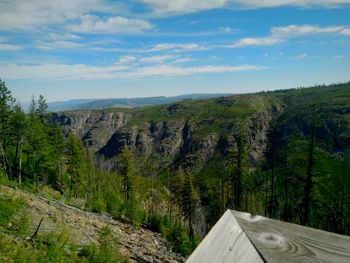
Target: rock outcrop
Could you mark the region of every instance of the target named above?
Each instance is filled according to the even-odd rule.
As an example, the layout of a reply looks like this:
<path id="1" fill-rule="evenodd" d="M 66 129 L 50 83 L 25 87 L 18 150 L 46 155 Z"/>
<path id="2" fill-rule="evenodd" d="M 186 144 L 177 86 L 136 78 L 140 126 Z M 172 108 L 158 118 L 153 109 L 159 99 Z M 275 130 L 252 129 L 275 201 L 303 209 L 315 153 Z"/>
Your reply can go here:
<path id="1" fill-rule="evenodd" d="M 236 137 L 243 129 L 249 156 L 249 164 L 252 168 L 258 165 L 265 149 L 268 129 L 272 114 L 269 108 L 250 110 L 249 115 L 245 114 L 242 118 L 232 115 L 232 119 L 225 115 L 221 120 L 219 116 L 201 118 L 199 109 L 191 109 L 191 104 L 174 104 L 174 105 L 159 107 L 158 115 L 151 118 L 143 118 L 149 108 L 126 112 L 84 111 L 76 111 L 54 114 L 53 119 L 62 126 L 66 134 L 73 133 L 80 137 L 84 144 L 90 147 L 99 159 L 110 169 L 115 169 L 115 162 L 125 145 L 131 149 L 141 171 L 143 166 L 152 162 L 154 170 L 159 171 L 163 169 L 181 165 L 197 171 L 203 168 L 211 157 L 218 155 L 222 156 L 237 149 Z M 232 110 L 235 106 L 229 98 L 222 101 L 209 101 L 209 106 L 212 102 L 221 111 Z"/>

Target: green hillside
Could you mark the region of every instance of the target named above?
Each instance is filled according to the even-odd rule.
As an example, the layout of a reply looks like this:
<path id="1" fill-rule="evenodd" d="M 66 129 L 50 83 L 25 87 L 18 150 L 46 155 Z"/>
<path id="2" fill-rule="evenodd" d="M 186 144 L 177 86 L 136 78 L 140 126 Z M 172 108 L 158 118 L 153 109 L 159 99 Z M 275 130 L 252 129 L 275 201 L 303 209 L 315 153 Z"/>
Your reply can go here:
<path id="1" fill-rule="evenodd" d="M 3 182 L 37 193 L 48 187 L 69 204 L 94 212 L 106 212 L 114 218 L 138 227 L 142 226 L 159 232 L 174 244 L 178 252 L 187 255 L 196 246 L 198 239 L 204 235 L 227 208 L 263 215 L 343 234 L 350 235 L 350 83 L 240 95 L 202 100 L 195 100 L 163 105 L 131 109 L 112 108 L 107 110 L 75 111 L 51 114 L 47 112 L 47 105 L 43 97 L 33 104 L 29 114 L 25 114 L 15 103 L 4 82 L 1 82 L 0 115 L 0 133 L 1 151 L 0 174 Z"/>

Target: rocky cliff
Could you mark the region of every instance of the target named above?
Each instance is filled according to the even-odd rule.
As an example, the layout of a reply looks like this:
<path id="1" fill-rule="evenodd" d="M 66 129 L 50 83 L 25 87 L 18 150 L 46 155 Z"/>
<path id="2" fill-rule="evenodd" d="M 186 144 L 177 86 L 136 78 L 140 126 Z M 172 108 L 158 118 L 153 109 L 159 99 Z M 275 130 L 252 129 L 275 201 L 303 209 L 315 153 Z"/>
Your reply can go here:
<path id="1" fill-rule="evenodd" d="M 206 164 L 208 159 L 216 155 L 224 155 L 237 149 L 237 136 L 244 136 L 249 154 L 249 165 L 254 168 L 261 160 L 266 144 L 266 135 L 269 125 L 274 113 L 279 106 L 276 102 L 267 97 L 256 95 L 255 98 L 240 96 L 202 101 L 188 102 L 134 110 L 84 111 L 74 111 L 54 114 L 52 118 L 62 126 L 66 134 L 73 133 L 80 137 L 85 146 L 89 146 L 100 160 L 110 169 L 114 169 L 115 162 L 124 147 L 128 146 L 132 151 L 135 159 L 141 172 L 159 171 L 163 169 L 176 167 L 181 165 L 196 170 L 203 168 Z"/>

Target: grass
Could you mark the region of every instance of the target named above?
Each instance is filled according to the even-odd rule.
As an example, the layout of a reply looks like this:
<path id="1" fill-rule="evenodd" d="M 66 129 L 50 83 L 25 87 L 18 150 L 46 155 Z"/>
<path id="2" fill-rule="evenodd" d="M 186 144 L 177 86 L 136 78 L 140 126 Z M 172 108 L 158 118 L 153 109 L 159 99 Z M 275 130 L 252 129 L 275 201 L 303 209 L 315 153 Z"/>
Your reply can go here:
<path id="1" fill-rule="evenodd" d="M 98 245 L 93 244 L 79 248 L 70 241 L 70 235 L 69 231 L 61 228 L 54 232 L 46 233 L 39 231 L 33 242 L 27 238 L 33 235 L 32 231 L 28 232 L 29 220 L 26 209 L 26 204 L 23 199 L 12 196 L 7 196 L 1 193 L 0 198 L 0 262 L 34 262 L 42 263 L 53 262 L 57 263 L 74 262 L 128 262 L 127 258 L 121 255 L 119 248 L 119 244 L 115 234 L 109 229 L 105 228 L 101 229 Z"/>

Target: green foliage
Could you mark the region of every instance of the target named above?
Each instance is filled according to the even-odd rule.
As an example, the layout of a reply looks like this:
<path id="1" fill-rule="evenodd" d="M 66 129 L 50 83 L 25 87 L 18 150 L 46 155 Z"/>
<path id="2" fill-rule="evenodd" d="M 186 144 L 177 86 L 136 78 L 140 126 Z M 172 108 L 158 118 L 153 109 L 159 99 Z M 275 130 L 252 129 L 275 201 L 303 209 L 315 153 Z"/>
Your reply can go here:
<path id="1" fill-rule="evenodd" d="M 179 225 L 174 225 L 171 230 L 167 236 L 167 239 L 174 244 L 174 246 L 175 250 L 183 255 L 188 255 L 192 252 L 195 247 L 189 236 L 187 231 Z"/>
<path id="2" fill-rule="evenodd" d="M 78 196 L 79 192 L 80 194 L 85 185 L 82 174 L 83 170 L 83 166 L 84 154 L 83 147 L 81 142 L 75 135 L 71 134 L 68 139 L 67 152 L 67 172 L 69 176 L 70 180 L 70 185 L 69 187 L 71 196 Z"/>
<path id="3" fill-rule="evenodd" d="M 126 202 L 127 202 L 132 199 L 133 199 L 133 178 L 132 159 L 130 151 L 126 148 L 124 148 L 121 155 L 121 158 L 119 170 L 121 175 L 123 179 L 123 190 L 125 197 Z"/>
<path id="4" fill-rule="evenodd" d="M 111 228 L 106 227 L 101 230 L 99 238 L 99 243 L 100 243 L 99 247 L 92 245 L 85 247 L 81 250 L 79 254 L 82 260 L 85 258 L 88 262 L 99 263 L 103 263 L 128 262 L 127 258 L 122 256 L 119 251 L 119 246 L 118 239 L 113 234 Z"/>
<path id="5" fill-rule="evenodd" d="M 228 207 L 266 215 L 297 223 L 307 223 L 311 226 L 344 234 L 350 234 L 350 191 L 349 172 L 350 148 L 350 83 L 336 85 L 262 93 L 196 101 L 187 101 L 170 105 L 123 110 L 133 118 L 124 126 L 131 129 L 133 125 L 147 126 L 162 124 L 167 127 L 169 123 L 179 127 L 186 123 L 183 133 L 184 141 L 188 137 L 199 142 L 208 137 L 219 139 L 217 150 L 202 167 L 197 167 L 196 156 L 191 156 L 191 145 L 185 143 L 181 153 L 172 166 L 165 171 L 159 169 L 163 164 L 172 161 L 157 153 L 147 156 L 142 152 L 136 152 L 135 157 L 126 146 L 121 155 L 111 162 L 116 171 L 108 172 L 95 165 L 95 159 L 90 149 L 84 149 L 80 140 L 72 133 L 66 138 L 61 129 L 50 121 L 45 100 L 41 95 L 38 101 L 33 98 L 29 114 L 25 115 L 19 106 L 14 106 L 14 100 L 4 82 L 0 81 L 0 181 L 9 184 L 19 185 L 59 200 L 61 194 L 70 201 L 93 212 L 108 213 L 114 217 L 131 223 L 138 227 L 144 225 L 161 233 L 171 241 L 179 252 L 187 256 L 197 244 L 194 235 L 197 206 L 204 212 L 207 224 L 211 227 Z M 38 241 L 39 253 L 35 252 L 30 244 L 19 245 L 4 237 L 10 245 L 14 245 L 19 262 L 49 261 L 58 262 L 76 261 L 109 262 L 122 261 L 110 248 L 116 242 L 105 230 L 101 234 L 100 246 L 90 246 L 82 249 L 80 257 L 74 254 L 75 248 L 66 242 L 65 235 L 44 236 Z M 256 112 L 269 115 L 266 119 L 272 118 L 264 161 L 253 168 L 249 167 L 251 144 L 256 135 L 249 132 Z M 26 218 L 21 215 L 21 206 L 12 200 L 0 202 L 0 225 L 6 233 L 24 234 L 26 227 Z M 0 239 L 0 251 L 15 258 L 15 253 Z M 315 133 L 312 154 L 310 159 L 310 139 Z M 175 176 L 180 167 L 186 167 L 186 173 L 181 171 Z M 50 187 L 58 192 L 48 191 Z"/>
<path id="6" fill-rule="evenodd" d="M 23 208 L 24 204 L 23 200 L 19 199 L 11 198 L 4 198 L 0 197 L 0 228 L 3 228 L 7 233 L 11 233 L 17 235 L 22 235 L 26 233 L 29 224 L 27 215 L 25 213 Z"/>
<path id="7" fill-rule="evenodd" d="M 70 241 L 70 233 L 64 230 L 57 233 L 40 234 L 36 237 L 34 242 L 30 241 L 26 241 L 28 222 L 24 209 L 24 201 L 11 197 L 10 198 L 0 197 L 0 262 L 43 262 L 41 263 L 51 262 L 61 263 L 66 262 L 127 262 L 127 259 L 120 254 L 118 241 L 115 234 L 108 228 L 101 229 L 99 240 L 99 246 L 93 245 L 85 247 L 78 253 L 77 249 Z"/>
<path id="8" fill-rule="evenodd" d="M 20 230 L 25 230 L 27 224 L 25 220 L 20 219 L 16 218 L 15 217 L 19 211 L 23 208 L 24 204 L 23 200 L 19 199 L 2 197 L 0 195 L 0 226 L 6 229 L 17 228 Z"/>
<path id="9" fill-rule="evenodd" d="M 90 201 L 89 202 L 89 207 L 92 212 L 101 213 L 107 211 L 107 205 L 103 196 L 102 193 L 97 192 L 92 196 Z"/>

